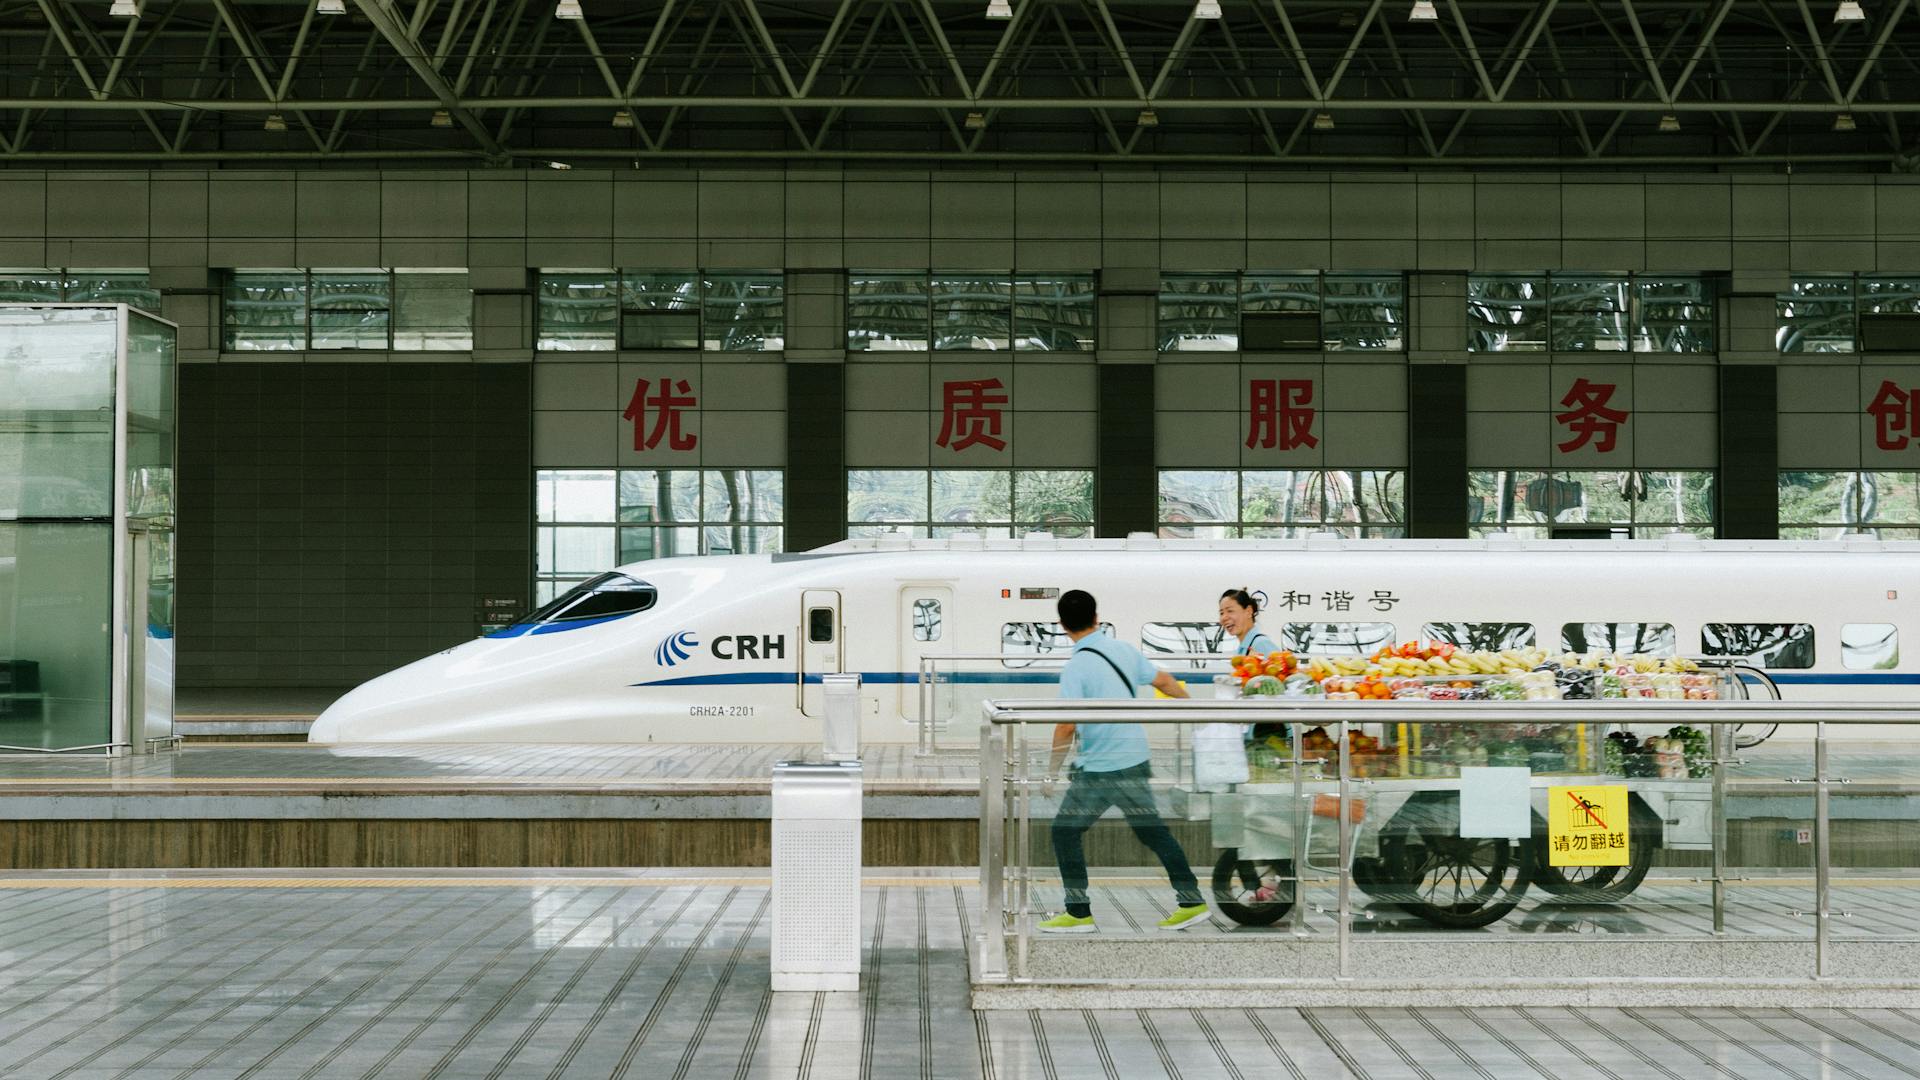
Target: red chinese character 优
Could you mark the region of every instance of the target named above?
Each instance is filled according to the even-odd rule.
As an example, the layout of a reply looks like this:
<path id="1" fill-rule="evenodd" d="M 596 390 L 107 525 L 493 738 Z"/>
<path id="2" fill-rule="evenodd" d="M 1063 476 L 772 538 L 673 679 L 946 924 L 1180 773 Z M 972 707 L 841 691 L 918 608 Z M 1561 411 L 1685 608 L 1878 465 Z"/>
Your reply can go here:
<path id="1" fill-rule="evenodd" d="M 1307 406 L 1313 401 L 1313 382 L 1307 379 L 1256 380 L 1249 381 L 1250 392 L 1249 431 L 1245 444 L 1248 448 L 1278 449 L 1283 451 L 1317 447 L 1317 438 L 1311 433 L 1316 410 Z"/>
<path id="2" fill-rule="evenodd" d="M 978 380 L 943 382 L 943 415 L 942 426 L 936 444 L 957 452 L 979 443 L 999 452 L 1006 448 L 1005 441 L 997 437 L 1002 429 L 1002 409 L 1010 400 L 998 378 Z"/>
<path id="3" fill-rule="evenodd" d="M 1872 402 L 1866 407 L 1865 412 L 1874 418 L 1876 447 L 1889 451 L 1906 449 L 1912 438 L 1920 437 L 1920 389 L 1902 389 L 1890 380 L 1883 380 Z"/>
<path id="4" fill-rule="evenodd" d="M 1607 407 L 1607 403 L 1617 390 L 1617 384 L 1593 383 L 1582 377 L 1577 379 L 1559 404 L 1570 407 L 1569 411 L 1555 414 L 1555 421 L 1567 427 L 1572 436 L 1567 442 L 1556 444 L 1562 453 L 1572 452 L 1594 441 L 1595 451 L 1603 453 L 1615 450 L 1619 425 L 1627 421 L 1630 412 Z"/>
<path id="5" fill-rule="evenodd" d="M 634 450 L 639 451 L 654 449 L 664 437 L 670 450 L 685 451 L 693 449 L 697 443 L 697 436 L 681 432 L 680 419 L 682 411 L 697 405 L 687 381 L 662 378 L 656 395 L 648 396 L 649 380 L 640 379 L 622 417 L 634 424 Z M 650 408 L 654 414 L 651 428 L 647 423 L 647 413 Z"/>

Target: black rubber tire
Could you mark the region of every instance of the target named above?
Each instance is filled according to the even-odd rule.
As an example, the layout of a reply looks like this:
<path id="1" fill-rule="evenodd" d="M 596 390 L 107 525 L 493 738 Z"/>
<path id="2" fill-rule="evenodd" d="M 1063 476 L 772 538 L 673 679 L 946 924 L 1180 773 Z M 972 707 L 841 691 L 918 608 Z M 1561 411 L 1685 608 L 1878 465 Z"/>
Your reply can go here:
<path id="1" fill-rule="evenodd" d="M 1451 929 L 1479 929 L 1501 919 L 1517 905 L 1531 880 L 1534 861 L 1531 843 L 1460 837 L 1457 792 L 1417 793 L 1389 819 L 1380 832 L 1380 875 L 1386 882 L 1370 893 L 1433 925 Z M 1450 893 L 1442 892 L 1449 876 L 1454 884 Z"/>
<path id="2" fill-rule="evenodd" d="M 1291 889 L 1284 890 L 1285 899 L 1258 901 L 1251 898 L 1251 894 L 1264 879 L 1273 878 L 1290 883 L 1293 876 L 1292 860 L 1241 861 L 1237 849 L 1224 849 L 1214 867 L 1212 878 L 1213 905 L 1222 915 L 1239 924 L 1253 926 L 1268 926 L 1285 917 L 1293 906 Z"/>
<path id="3" fill-rule="evenodd" d="M 1661 822 L 1638 797 L 1633 797 L 1630 813 L 1629 864 L 1625 866 L 1593 867 L 1556 867 L 1551 865 L 1546 835 L 1537 832 L 1533 840 L 1534 856 L 1533 881 L 1545 891 L 1570 903 L 1616 903 L 1631 895 L 1645 879 L 1652 864 L 1654 851 L 1662 836 Z"/>
<path id="4" fill-rule="evenodd" d="M 1393 889 L 1394 883 L 1389 876 L 1384 862 L 1381 858 L 1361 856 L 1354 859 L 1351 866 L 1351 875 L 1354 885 L 1370 897 L 1381 900 Z"/>

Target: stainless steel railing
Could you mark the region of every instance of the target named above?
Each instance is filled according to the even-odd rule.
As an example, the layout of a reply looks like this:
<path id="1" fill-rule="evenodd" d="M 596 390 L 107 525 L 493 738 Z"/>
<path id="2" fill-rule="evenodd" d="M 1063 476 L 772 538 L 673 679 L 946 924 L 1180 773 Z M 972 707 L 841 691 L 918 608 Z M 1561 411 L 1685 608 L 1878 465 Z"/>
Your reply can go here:
<path id="1" fill-rule="evenodd" d="M 1710 731 L 1711 897 L 1714 936 L 1725 934 L 1727 867 L 1726 787 L 1729 768 L 1748 763 L 1731 757 L 1734 727 L 1753 723 L 1813 728 L 1813 776 L 1784 778 L 1783 783 L 1811 785 L 1813 809 L 1814 926 L 1814 977 L 1832 975 L 1831 921 L 1836 915 L 1832 893 L 1831 787 L 1851 780 L 1830 775 L 1829 728 L 1863 726 L 1920 727 L 1920 703 L 1864 702 L 1595 700 L 1591 701 L 1375 702 L 1269 698 L 1240 700 L 1099 701 L 1046 699 L 986 701 L 980 730 L 981 807 L 980 818 L 981 915 L 976 943 L 976 970 L 983 981 L 1015 981 L 1026 977 L 1031 934 L 1032 806 L 1037 782 L 1025 732 L 1029 725 L 1125 723 L 1182 728 L 1199 723 L 1287 724 L 1292 736 L 1288 765 L 1292 784 L 1295 855 L 1293 929 L 1299 935 L 1305 906 L 1307 786 L 1303 765 L 1333 763 L 1338 839 L 1336 928 L 1339 977 L 1350 977 L 1351 871 L 1354 835 L 1348 808 L 1352 781 L 1348 733 L 1358 724 L 1505 725 L 1627 725 L 1685 724 Z M 1299 754 L 1305 728 L 1312 724 L 1337 732 L 1330 757 L 1309 759 Z M 1370 783 L 1392 784 L 1395 778 L 1369 779 Z"/>
<path id="2" fill-rule="evenodd" d="M 937 687 L 941 685 L 940 668 L 947 664 L 1021 662 L 1022 667 L 1000 669 L 1008 675 L 1035 671 L 1058 671 L 1070 656 L 1067 652 L 1040 654 L 973 653 L 925 656 L 920 659 L 918 667 L 916 727 L 917 731 L 916 756 L 928 756 L 948 751 L 972 752 L 974 747 L 941 747 L 940 735 L 947 725 L 939 707 Z M 1217 672 L 1209 666 L 1174 672 L 1178 675 L 1205 675 L 1224 674 L 1232 658 L 1231 654 L 1203 653 L 1155 653 L 1150 658 L 1156 661 L 1186 661 L 1221 666 Z"/>

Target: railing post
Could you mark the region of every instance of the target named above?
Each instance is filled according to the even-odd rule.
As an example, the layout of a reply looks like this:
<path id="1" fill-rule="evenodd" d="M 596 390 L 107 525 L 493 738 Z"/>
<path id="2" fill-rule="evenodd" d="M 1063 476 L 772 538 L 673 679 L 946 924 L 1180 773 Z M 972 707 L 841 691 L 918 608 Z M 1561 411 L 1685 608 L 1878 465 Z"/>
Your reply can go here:
<path id="1" fill-rule="evenodd" d="M 1717 936 L 1725 933 L 1726 853 L 1727 832 L 1725 806 L 1726 767 L 1730 764 L 1728 757 L 1730 740 L 1727 724 L 1714 722 L 1711 726 L 1711 752 L 1713 768 L 1710 806 L 1711 852 L 1711 893 L 1713 932 Z"/>
<path id="2" fill-rule="evenodd" d="M 1350 979 L 1350 876 L 1352 839 L 1349 810 L 1350 789 L 1349 784 L 1348 751 L 1349 742 L 1348 723 L 1343 717 L 1339 725 L 1339 737 L 1336 750 L 1338 795 L 1336 809 L 1338 816 L 1337 900 L 1337 974 L 1340 979 Z"/>
<path id="3" fill-rule="evenodd" d="M 1017 858 L 1015 873 L 1017 893 L 1015 918 L 1014 922 L 1017 948 L 1014 974 L 1024 978 L 1028 971 L 1029 942 L 1031 930 L 1031 889 L 1032 867 L 1031 832 L 1031 795 L 1033 785 L 1027 743 L 1027 723 L 1015 725 L 1015 768 L 1018 814 L 1016 846 Z"/>
<path id="4" fill-rule="evenodd" d="M 1296 721 L 1288 724 L 1291 738 L 1292 807 L 1292 861 L 1294 884 L 1293 902 L 1289 915 L 1292 932 L 1297 938 L 1306 936 L 1305 917 L 1306 892 L 1305 885 L 1307 831 L 1310 821 L 1305 800 L 1303 768 L 1302 725 Z"/>
<path id="5" fill-rule="evenodd" d="M 979 847 L 981 908 L 978 923 L 979 945 L 979 972 L 983 979 L 1005 979 L 1007 975 L 1005 896 L 1005 843 L 1006 821 L 1005 790 L 1005 736 L 1002 727 L 992 722 L 989 705 L 983 706 L 980 736 L 981 804 L 979 827 Z"/>
<path id="6" fill-rule="evenodd" d="M 1828 750 L 1826 723 L 1822 721 L 1816 724 L 1814 776 L 1815 783 L 1814 798 L 1815 819 L 1814 826 L 1816 949 L 1816 977 L 1825 978 L 1830 975 L 1829 930 L 1832 914 L 1830 891 L 1830 840 Z"/>

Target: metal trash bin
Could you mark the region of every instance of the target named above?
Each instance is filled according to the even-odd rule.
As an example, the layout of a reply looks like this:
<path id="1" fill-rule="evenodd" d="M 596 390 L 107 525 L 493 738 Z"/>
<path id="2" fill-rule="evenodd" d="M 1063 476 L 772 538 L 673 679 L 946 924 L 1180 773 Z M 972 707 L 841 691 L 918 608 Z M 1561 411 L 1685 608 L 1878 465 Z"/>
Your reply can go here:
<path id="1" fill-rule="evenodd" d="M 860 757 L 859 690 L 861 686 L 861 675 L 849 673 L 825 675 L 821 677 L 823 698 L 822 740 L 823 756 L 827 761 L 854 761 Z"/>
<path id="2" fill-rule="evenodd" d="M 772 904 L 771 983 L 773 991 L 855 991 L 859 989 L 860 958 L 863 777 L 859 762 L 837 763 L 782 762 L 775 765 L 772 787 Z"/>

